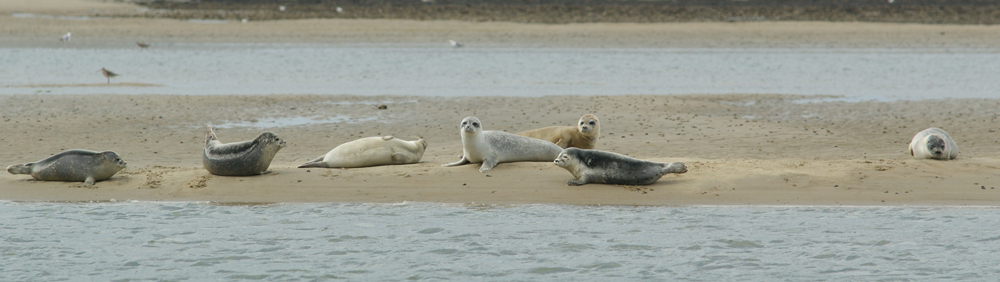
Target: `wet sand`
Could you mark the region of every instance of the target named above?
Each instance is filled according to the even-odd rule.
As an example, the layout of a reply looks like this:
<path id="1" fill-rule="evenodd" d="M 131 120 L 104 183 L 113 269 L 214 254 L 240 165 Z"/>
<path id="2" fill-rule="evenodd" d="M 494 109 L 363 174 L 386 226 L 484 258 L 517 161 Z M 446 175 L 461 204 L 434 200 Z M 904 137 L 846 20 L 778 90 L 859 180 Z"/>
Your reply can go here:
<path id="1" fill-rule="evenodd" d="M 996 136 L 999 99 L 956 99 L 884 102 L 804 102 L 797 96 L 757 94 L 733 95 L 691 95 L 672 96 L 498 97 L 443 98 L 288 95 L 238 96 L 88 95 L 0 95 L 0 149 L 0 165 L 34 162 L 66 149 L 116 150 L 129 164 L 129 169 L 90 188 L 77 183 L 33 181 L 28 175 L 0 174 L 0 199 L 24 201 L 102 201 L 111 200 L 254 202 L 397 202 L 404 201 L 507 204 L 544 203 L 595 205 L 694 205 L 709 204 L 804 205 L 996 205 L 1000 199 L 1000 155 Z M 72 29 L 77 47 L 133 45 L 135 41 L 158 42 L 352 43 L 436 43 L 458 35 L 486 44 L 528 46 L 770 48 L 834 47 L 857 48 L 993 48 L 1000 39 L 998 27 L 982 26 L 804 22 L 794 23 L 576 24 L 559 25 L 388 20 L 284 20 L 264 22 L 209 24 L 163 19 L 103 19 L 11 18 L 10 11 L 61 13 L 58 6 L 32 5 L 16 1 L 0 3 L 0 47 L 59 47 L 58 36 Z M 603 124 L 598 148 L 654 161 L 687 163 L 689 173 L 667 176 L 651 186 L 587 185 L 573 188 L 564 183 L 573 176 L 548 162 L 501 164 L 490 173 L 479 173 L 476 166 L 440 167 L 462 153 L 457 125 L 464 116 L 479 116 L 487 130 L 515 132 L 553 125 L 571 125 L 584 113 L 598 114 Z M 200 166 L 206 125 L 288 119 L 299 117 L 346 121 L 265 128 L 222 128 L 217 131 L 223 142 L 247 141 L 266 129 L 289 141 L 271 165 L 272 174 L 252 177 L 214 177 Z M 349 140 L 388 134 L 407 140 L 425 138 L 430 145 L 420 164 L 353 169 L 299 169 L 295 167 Z M 917 131 L 933 126 L 944 128 L 957 140 L 962 153 L 956 161 L 913 160 L 906 151 L 908 142 Z M 93 2 L 73 0 L 44 0 L 64 4 L 86 10 Z M 124 10 L 135 7 L 108 3 Z M 386 103 L 386 111 L 371 106 Z"/>

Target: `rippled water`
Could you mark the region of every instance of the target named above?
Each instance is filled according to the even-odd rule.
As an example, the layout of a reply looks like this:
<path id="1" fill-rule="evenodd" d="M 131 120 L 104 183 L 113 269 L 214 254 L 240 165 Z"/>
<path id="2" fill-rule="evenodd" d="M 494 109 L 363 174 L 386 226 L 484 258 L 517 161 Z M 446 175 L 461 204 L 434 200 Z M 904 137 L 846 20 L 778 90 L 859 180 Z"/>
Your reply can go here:
<path id="1" fill-rule="evenodd" d="M 877 281 L 937 280 L 993 280 L 1000 276 L 1000 237 L 995 230 L 1000 224 L 1000 215 L 995 208 L 908 207 L 606 207 L 553 205 L 473 206 L 414 203 L 392 204 L 295 204 L 224 206 L 201 203 L 26 203 L 0 202 L 0 280 L 46 281 L 227 280 L 309 281 L 341 278 L 372 281 L 399 280 L 444 280 L 467 281 L 492 280 L 588 280 L 682 280 L 705 281 L 734 280 L 854 280 Z"/>
<path id="2" fill-rule="evenodd" d="M 828 94 L 875 99 L 919 99 L 949 97 L 1000 97 L 1000 80 L 996 79 L 996 66 L 1000 65 L 1000 53 L 995 50 L 961 49 L 837 49 L 812 48 L 790 49 L 659 49 L 470 47 L 457 49 L 439 46 L 371 45 L 155 44 L 145 51 L 131 45 L 123 49 L 75 48 L 69 43 L 66 48 L 0 48 L 0 85 L 100 84 L 107 82 L 98 70 L 105 67 L 122 75 L 111 81 L 163 85 L 155 87 L 0 87 L 0 94 L 55 93 L 74 94 L 101 93 L 140 94 L 328 94 L 470 96 L 497 95 L 515 96 L 724 93 Z"/>

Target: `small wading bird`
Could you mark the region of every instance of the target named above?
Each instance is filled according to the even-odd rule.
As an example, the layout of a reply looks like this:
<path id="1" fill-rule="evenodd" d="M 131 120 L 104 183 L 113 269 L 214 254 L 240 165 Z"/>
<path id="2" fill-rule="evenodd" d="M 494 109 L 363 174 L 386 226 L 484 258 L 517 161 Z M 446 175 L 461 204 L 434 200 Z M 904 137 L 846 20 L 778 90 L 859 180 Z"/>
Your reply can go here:
<path id="1" fill-rule="evenodd" d="M 71 32 L 67 32 L 65 35 L 61 36 L 60 41 L 65 41 L 67 42 L 71 40 Z"/>
<path id="2" fill-rule="evenodd" d="M 459 48 L 464 46 L 464 45 L 453 40 L 449 40 L 450 45 L 455 48 Z"/>
<path id="3" fill-rule="evenodd" d="M 339 13 L 343 13 L 343 9 L 340 7 L 336 7 L 336 12 Z"/>
<path id="4" fill-rule="evenodd" d="M 101 71 L 104 76 L 108 79 L 107 83 L 110 84 L 110 78 L 118 76 L 119 75 L 102 67 Z"/>
<path id="5" fill-rule="evenodd" d="M 141 42 L 136 42 L 137 46 L 143 49 L 147 48 L 151 45 L 150 44 Z"/>

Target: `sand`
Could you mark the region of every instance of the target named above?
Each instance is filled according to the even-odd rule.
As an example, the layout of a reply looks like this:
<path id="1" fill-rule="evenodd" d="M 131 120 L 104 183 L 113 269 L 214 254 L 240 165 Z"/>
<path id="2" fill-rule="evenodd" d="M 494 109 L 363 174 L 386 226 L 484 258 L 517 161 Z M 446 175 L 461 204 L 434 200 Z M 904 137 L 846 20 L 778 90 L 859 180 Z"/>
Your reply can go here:
<path id="1" fill-rule="evenodd" d="M 209 201 L 239 203 L 302 202 L 430 202 L 495 204 L 670 205 L 996 205 L 1000 202 L 1000 155 L 996 136 L 999 99 L 954 99 L 882 102 L 851 102 L 825 101 L 803 96 L 756 94 L 633 96 L 468 97 L 464 98 L 288 95 L 237 96 L 101 95 L 0 95 L 0 165 L 33 162 L 67 149 L 114 150 L 128 162 L 130 168 L 91 187 L 76 183 L 35 181 L 26 175 L 0 174 L 0 199 L 22 201 Z M 997 41 L 998 27 L 851 23 L 797 23 L 581 24 L 549 25 L 378 20 L 292 20 L 211 25 L 164 19 L 107 19 L 77 20 L 9 17 L 19 1 L 0 3 L 0 46 L 56 46 L 59 36 L 72 26 L 76 43 L 98 47 L 137 41 L 168 42 L 267 42 L 339 43 L 354 40 L 365 43 L 422 43 L 446 35 L 461 34 L 499 45 L 610 47 L 633 43 L 648 47 L 771 47 L 988 48 Z M 595 113 L 603 123 L 598 148 L 652 161 L 687 163 L 689 173 L 666 176 L 653 186 L 565 185 L 572 175 L 551 163 L 502 163 L 489 173 L 478 173 L 478 166 L 442 167 L 462 153 L 457 124 L 466 116 L 480 117 L 486 129 L 515 132 L 553 125 L 571 125 L 584 113 Z M 267 128 L 225 127 L 216 130 L 223 142 L 247 141 L 266 129 L 289 141 L 271 165 L 272 174 L 250 177 L 215 177 L 200 167 L 206 125 L 305 117 L 315 119 L 311 124 Z M 352 169 L 299 169 L 295 167 L 349 140 L 387 134 L 408 140 L 424 138 L 430 144 L 420 164 Z M 915 133 L 930 126 L 945 128 L 958 141 L 962 155 L 955 161 L 916 160 L 909 156 L 906 146 Z M 104 3 L 75 0 L 47 0 L 80 5 Z M 371 106 L 387 104 L 385 111 Z"/>

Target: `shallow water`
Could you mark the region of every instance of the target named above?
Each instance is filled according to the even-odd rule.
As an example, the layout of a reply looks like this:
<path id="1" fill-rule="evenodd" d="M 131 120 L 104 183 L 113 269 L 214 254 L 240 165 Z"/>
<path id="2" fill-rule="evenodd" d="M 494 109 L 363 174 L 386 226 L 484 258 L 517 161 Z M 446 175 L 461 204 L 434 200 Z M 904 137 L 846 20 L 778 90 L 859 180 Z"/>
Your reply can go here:
<path id="1" fill-rule="evenodd" d="M 71 42 L 66 48 L 0 48 L 0 85 L 47 85 L 98 84 L 107 82 L 98 70 L 105 67 L 122 75 L 111 81 L 163 85 L 158 87 L 105 87 L 100 85 L 81 87 L 0 87 L 0 94 L 56 93 L 61 94 L 115 93 L 122 94 L 322 94 L 468 96 L 618 95 L 628 94 L 757 93 L 845 95 L 857 99 L 920 99 L 950 97 L 1000 97 L 1000 81 L 995 76 L 1000 57 L 998 50 L 961 49 L 664 49 L 466 47 L 457 49 L 439 46 L 385 45 L 154 44 L 151 48 L 142 50 L 134 46 L 122 49 L 72 48 Z"/>
<path id="2" fill-rule="evenodd" d="M 26 203 L 0 202 L 0 280 L 64 281 L 201 280 L 247 280 L 308 281 L 340 278 L 375 281 L 394 280 L 627 280 L 854 280 L 877 281 L 937 280 L 993 280 L 1000 276 L 1000 238 L 993 227 L 1000 225 L 1000 215 L 995 208 L 908 207 L 750 207 L 743 206 L 637 207 L 569 206 L 559 205 L 477 206 L 414 203 L 392 204 L 293 204 L 226 206 L 198 203 Z"/>

